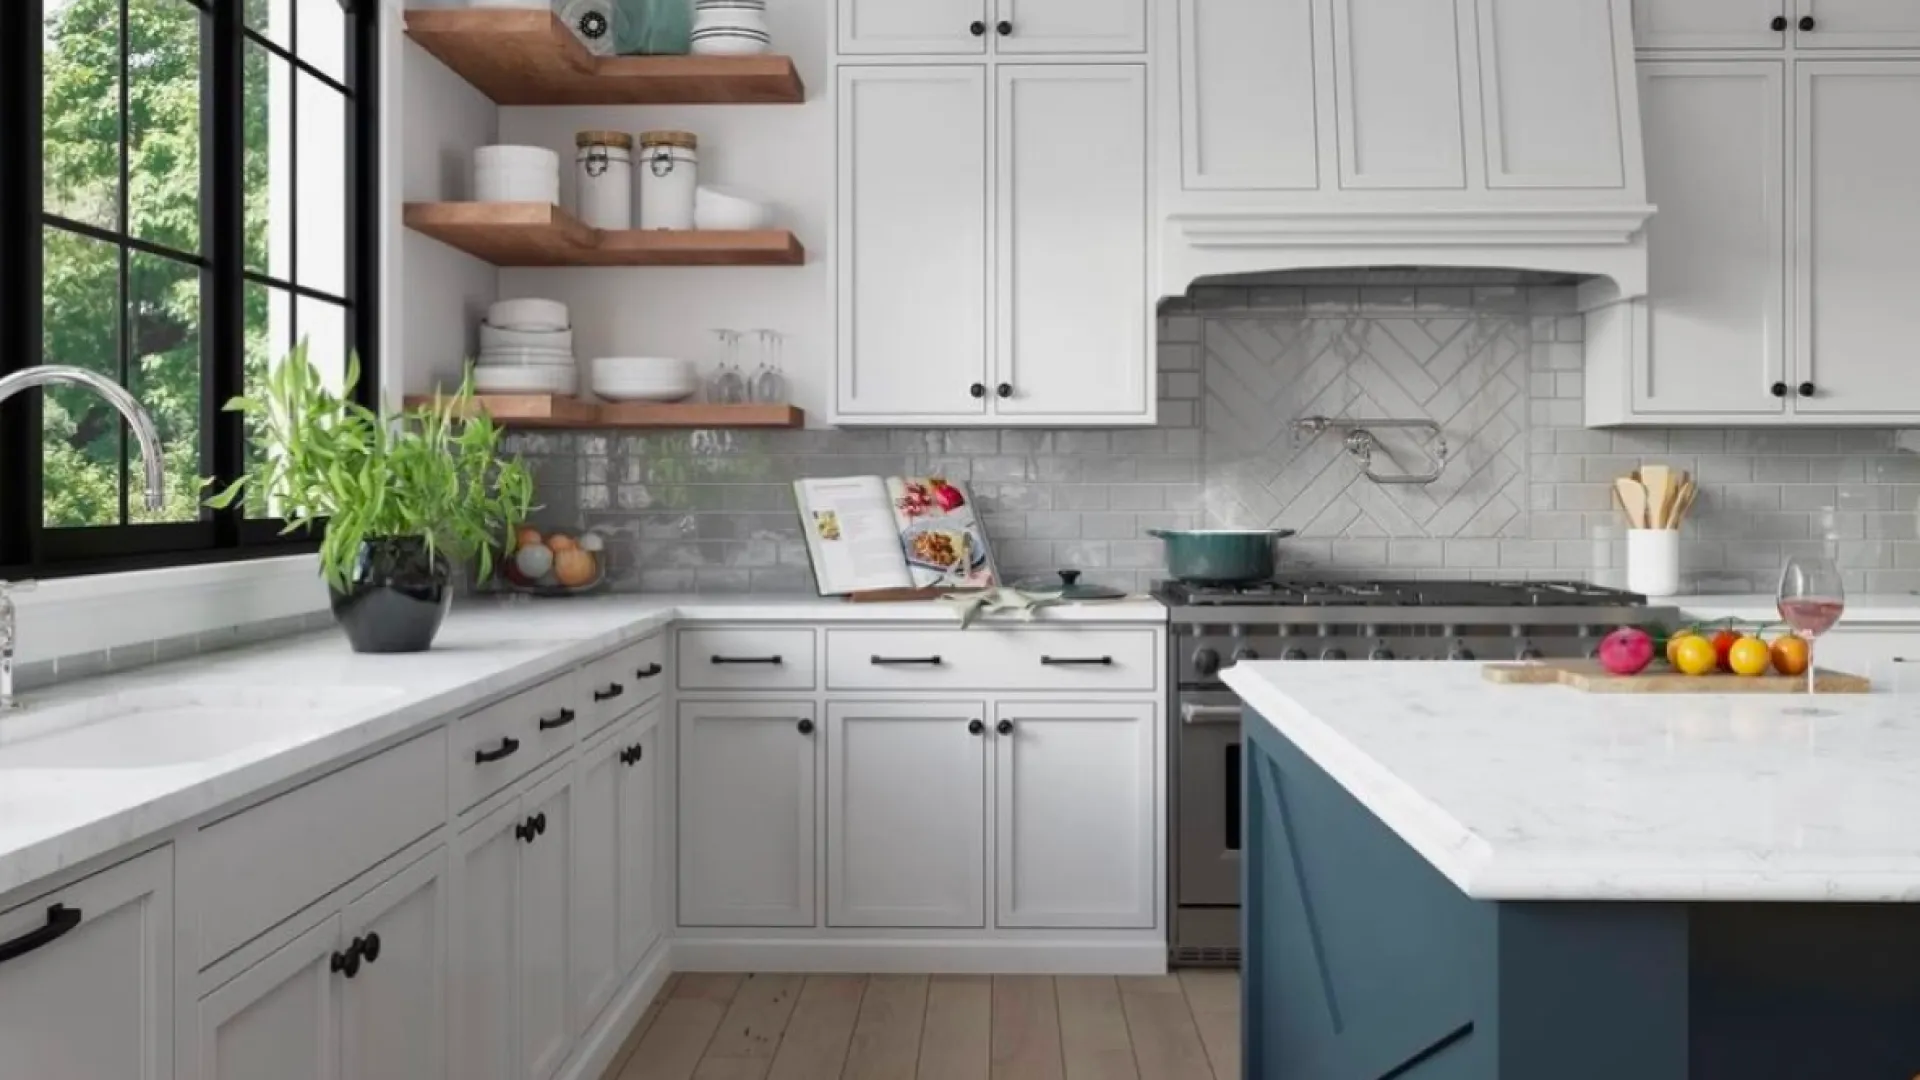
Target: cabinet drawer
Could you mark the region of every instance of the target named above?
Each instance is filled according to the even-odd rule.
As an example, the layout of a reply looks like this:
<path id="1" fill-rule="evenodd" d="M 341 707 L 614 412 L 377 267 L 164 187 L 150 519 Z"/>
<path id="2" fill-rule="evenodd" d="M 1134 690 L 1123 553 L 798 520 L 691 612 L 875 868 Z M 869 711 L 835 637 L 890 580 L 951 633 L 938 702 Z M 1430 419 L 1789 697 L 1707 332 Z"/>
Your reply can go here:
<path id="1" fill-rule="evenodd" d="M 578 695 L 581 699 L 583 717 L 579 726 L 582 739 L 658 696 L 665 681 L 665 638 L 656 636 L 591 662 L 582 669 Z"/>
<path id="2" fill-rule="evenodd" d="M 1153 691 L 1163 662 L 1151 630 L 1090 630 L 1060 629 L 880 630 L 852 629 L 827 631 L 827 688 L 837 690 L 886 690 Z"/>
<path id="3" fill-rule="evenodd" d="M 719 628 L 680 630 L 677 647 L 677 684 L 681 689 L 750 690 L 806 690 L 814 687 L 815 634 L 811 629 L 760 628 Z"/>
<path id="4" fill-rule="evenodd" d="M 572 676 L 563 676 L 532 687 L 461 718 L 453 727 L 450 766 L 457 810 L 463 811 L 515 781 L 572 744 L 583 718 L 581 683 Z"/>
<path id="5" fill-rule="evenodd" d="M 197 840 L 202 856 L 194 863 L 199 901 L 188 906 L 199 926 L 199 967 L 209 964 L 443 824 L 447 805 L 447 731 L 439 729 L 201 829 Z"/>

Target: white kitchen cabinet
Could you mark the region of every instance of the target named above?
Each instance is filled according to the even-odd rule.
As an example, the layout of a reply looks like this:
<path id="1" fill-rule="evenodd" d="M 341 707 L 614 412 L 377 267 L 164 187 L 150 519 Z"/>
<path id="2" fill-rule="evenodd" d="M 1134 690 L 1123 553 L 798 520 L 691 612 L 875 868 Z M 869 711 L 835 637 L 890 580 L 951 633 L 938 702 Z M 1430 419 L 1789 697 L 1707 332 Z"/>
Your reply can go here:
<path id="1" fill-rule="evenodd" d="M 1610 5 L 1592 0 L 1476 0 L 1480 86 L 1488 189 L 1622 189 L 1628 186 L 1627 140 L 1621 138 L 1623 103 L 1616 59 L 1616 14 Z"/>
<path id="2" fill-rule="evenodd" d="M 618 950 L 623 972 L 631 972 L 658 939 L 661 929 L 659 894 L 661 884 L 656 870 L 660 853 L 659 836 L 662 825 L 659 779 L 662 766 L 659 750 L 660 714 L 657 708 L 643 715 L 622 743 L 622 766 L 617 779 L 618 855 Z"/>
<path id="3" fill-rule="evenodd" d="M 997 332 L 994 412 L 998 416 L 1147 416 L 1152 396 L 1147 295 L 1147 217 L 1146 68 L 1138 65 L 1002 65 L 997 70 L 996 234 Z"/>
<path id="4" fill-rule="evenodd" d="M 1141 53 L 1146 49 L 1147 0 L 997 0 L 996 15 L 992 29 L 995 52 L 1002 55 L 1054 53 Z"/>
<path id="5" fill-rule="evenodd" d="M 1333 62 L 1336 91 L 1341 188 L 1462 189 L 1467 182 L 1461 93 L 1459 3 L 1400 4 L 1378 0 L 1332 0 Z"/>
<path id="6" fill-rule="evenodd" d="M 1797 14 L 1794 45 L 1800 49 L 1899 49 L 1920 48 L 1920 5 L 1910 0 L 1796 0 Z"/>
<path id="7" fill-rule="evenodd" d="M 482 817 L 459 835 L 453 843 L 453 885 L 450 908 L 449 1009 L 451 1075 L 464 1080 L 517 1080 L 515 991 L 518 968 L 520 862 L 527 822 L 520 799 L 511 800 Z"/>
<path id="8" fill-rule="evenodd" d="M 1158 838 L 1156 830 L 1156 730 L 1165 718 L 1154 703 L 1029 703 L 1002 701 L 994 706 L 997 927 L 1151 928 L 1155 923 Z"/>
<path id="9" fill-rule="evenodd" d="M 571 772 L 563 770 L 528 791 L 521 800 L 533 834 L 520 848 L 519 874 L 516 1001 L 521 1075 L 526 1080 L 548 1080 L 569 1054 L 577 1030 L 568 1007 L 568 936 L 570 909 Z"/>
<path id="10" fill-rule="evenodd" d="M 849 55 L 899 54 L 927 54 L 961 56 L 985 54 L 991 31 L 988 0 L 839 0 L 837 8 L 837 30 L 838 52 Z"/>
<path id="11" fill-rule="evenodd" d="M 349 1080 L 437 1080 L 448 1076 L 446 1069 L 446 850 L 442 848 L 373 888 L 344 910 L 344 936 L 348 944 L 361 943 L 362 968 L 343 986 L 343 1077 Z"/>
<path id="12" fill-rule="evenodd" d="M 1854 414 L 1910 417 L 1920 411 L 1920 386 L 1907 344 L 1920 339 L 1920 306 L 1914 303 L 1912 283 L 1913 256 L 1920 240 L 1920 129 L 1888 118 L 1920 116 L 1920 62 L 1805 61 L 1797 64 L 1796 330 L 1802 382 L 1794 408 L 1798 415 Z"/>
<path id="13" fill-rule="evenodd" d="M 1786 45 L 1793 27 L 1792 10 L 1795 0 L 1635 0 L 1634 16 L 1637 45 L 1647 49 L 1781 49 Z"/>
<path id="14" fill-rule="evenodd" d="M 1633 406 L 1640 413 L 1711 413 L 1762 416 L 1782 414 L 1786 407 L 1787 368 L 1786 305 L 1786 215 L 1785 64 L 1767 61 L 1643 62 L 1639 69 L 1645 121 L 1650 197 L 1661 209 L 1647 224 L 1653 303 L 1648 305 L 1647 347 L 1639 352 L 1631 374 Z"/>
<path id="15" fill-rule="evenodd" d="M 817 737 L 814 705 L 808 701 L 681 702 L 678 715 L 679 867 L 679 923 L 684 926 L 813 926 L 816 922 L 815 891 Z"/>
<path id="16" fill-rule="evenodd" d="M 173 1076 L 173 852 L 169 846 L 135 858 L 0 913 L 0 1004 L 0 1080 L 161 1080 Z"/>
<path id="17" fill-rule="evenodd" d="M 571 854 L 570 1005 L 574 1015 L 588 1020 L 599 1015 L 628 973 L 616 943 L 618 938 L 621 843 L 620 790 L 629 725 L 620 725 L 605 738 L 584 750 L 576 764 L 573 791 L 573 849 Z"/>
<path id="18" fill-rule="evenodd" d="M 987 715 L 981 701 L 834 703 L 827 706 L 827 925 L 839 927 L 930 927 L 979 928 L 985 926 Z"/>
<path id="19" fill-rule="evenodd" d="M 340 995 L 346 955 L 341 946 L 342 916 L 335 911 L 200 1000 L 197 1013 L 195 1062 L 199 1080 L 338 1080 L 340 1073 Z"/>
<path id="20" fill-rule="evenodd" d="M 1179 0 L 1179 77 L 1182 178 L 1185 189 L 1232 191 L 1311 191 L 1321 186 L 1318 129 L 1316 21 L 1313 0 L 1272 0 L 1261 4 L 1238 0 Z"/>

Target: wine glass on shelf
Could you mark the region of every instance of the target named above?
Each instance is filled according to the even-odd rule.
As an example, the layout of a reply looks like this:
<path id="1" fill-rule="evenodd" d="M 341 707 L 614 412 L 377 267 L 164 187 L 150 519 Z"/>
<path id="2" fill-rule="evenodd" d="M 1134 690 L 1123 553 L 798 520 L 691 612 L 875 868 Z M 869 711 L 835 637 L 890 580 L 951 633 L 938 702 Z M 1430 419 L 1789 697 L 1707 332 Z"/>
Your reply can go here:
<path id="1" fill-rule="evenodd" d="M 713 333 L 720 342 L 726 357 L 709 381 L 707 394 L 709 402 L 717 404 L 740 404 L 747 399 L 746 382 L 739 368 L 738 360 L 740 332 L 729 329 L 714 329 Z"/>
<path id="2" fill-rule="evenodd" d="M 1807 691 L 1810 696 L 1815 693 L 1816 671 L 1815 641 L 1839 620 L 1844 610 L 1844 589 L 1840 572 L 1831 559 L 1823 556 L 1796 556 L 1788 560 L 1782 574 L 1777 594 L 1778 609 L 1782 618 L 1795 634 L 1805 640 L 1808 646 Z"/>

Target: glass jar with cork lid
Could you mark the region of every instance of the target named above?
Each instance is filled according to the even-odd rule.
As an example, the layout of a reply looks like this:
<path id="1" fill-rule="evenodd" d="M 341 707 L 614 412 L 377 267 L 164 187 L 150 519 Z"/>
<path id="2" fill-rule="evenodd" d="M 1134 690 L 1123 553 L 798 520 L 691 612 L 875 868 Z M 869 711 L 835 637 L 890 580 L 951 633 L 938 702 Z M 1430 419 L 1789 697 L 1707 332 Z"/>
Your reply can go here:
<path id="1" fill-rule="evenodd" d="M 643 132 L 640 137 L 640 228 L 651 230 L 693 229 L 696 192 L 698 185 L 698 137 L 692 132 L 663 130 Z"/>
<path id="2" fill-rule="evenodd" d="M 631 163 L 634 141 L 631 135 L 621 132 L 588 130 L 576 134 L 576 214 L 589 227 L 606 230 L 632 229 L 633 184 Z"/>

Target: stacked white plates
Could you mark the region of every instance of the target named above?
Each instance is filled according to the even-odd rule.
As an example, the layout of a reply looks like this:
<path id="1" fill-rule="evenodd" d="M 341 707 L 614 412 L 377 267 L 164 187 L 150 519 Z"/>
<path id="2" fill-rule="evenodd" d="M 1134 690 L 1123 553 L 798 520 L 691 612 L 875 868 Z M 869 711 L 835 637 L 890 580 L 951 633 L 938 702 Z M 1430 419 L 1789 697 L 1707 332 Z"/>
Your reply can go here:
<path id="1" fill-rule="evenodd" d="M 770 49 L 770 36 L 765 18 L 765 0 L 695 0 L 695 20 L 691 33 L 690 52 L 703 55 L 743 55 L 765 53 Z"/>
<path id="2" fill-rule="evenodd" d="M 577 394 L 579 382 L 567 307 L 555 301 L 535 299 L 513 299 L 490 305 L 487 321 L 480 326 L 481 349 L 474 371 L 475 390 L 484 393 L 540 393 L 566 395 Z"/>
<path id="3" fill-rule="evenodd" d="M 679 401 L 691 396 L 699 385 L 694 365 L 689 361 L 673 358 L 639 357 L 602 357 L 593 360 L 591 366 L 591 388 L 597 396 L 614 401 Z"/>

